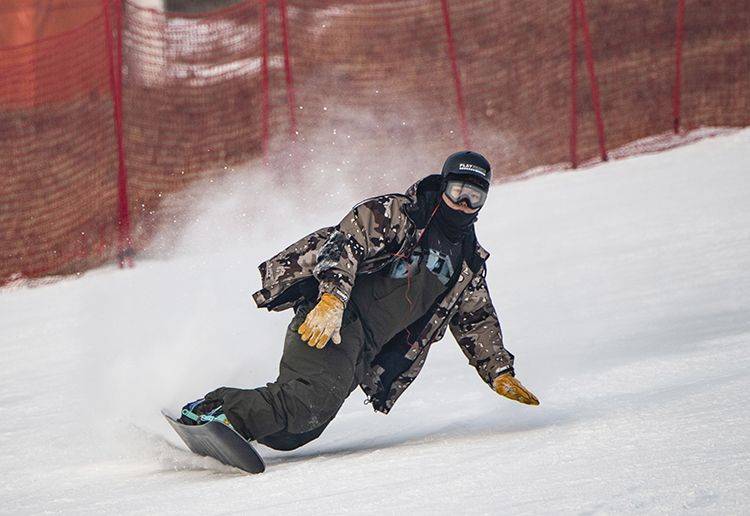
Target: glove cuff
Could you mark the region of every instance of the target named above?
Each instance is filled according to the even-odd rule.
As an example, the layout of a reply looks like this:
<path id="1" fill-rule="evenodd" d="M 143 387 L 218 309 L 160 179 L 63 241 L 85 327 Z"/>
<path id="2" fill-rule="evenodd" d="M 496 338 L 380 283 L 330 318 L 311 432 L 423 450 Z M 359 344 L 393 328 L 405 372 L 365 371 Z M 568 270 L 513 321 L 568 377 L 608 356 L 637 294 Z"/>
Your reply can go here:
<path id="1" fill-rule="evenodd" d="M 331 293 L 325 292 L 320 297 L 319 303 L 321 303 L 342 309 L 344 308 L 344 302 L 336 295 Z"/>
<path id="2" fill-rule="evenodd" d="M 320 280 L 319 287 L 319 295 L 318 299 L 321 299 L 324 294 L 330 294 L 336 296 L 345 305 L 348 301 L 349 297 L 349 293 L 351 289 L 348 284 L 342 281 L 338 281 L 331 279 Z"/>

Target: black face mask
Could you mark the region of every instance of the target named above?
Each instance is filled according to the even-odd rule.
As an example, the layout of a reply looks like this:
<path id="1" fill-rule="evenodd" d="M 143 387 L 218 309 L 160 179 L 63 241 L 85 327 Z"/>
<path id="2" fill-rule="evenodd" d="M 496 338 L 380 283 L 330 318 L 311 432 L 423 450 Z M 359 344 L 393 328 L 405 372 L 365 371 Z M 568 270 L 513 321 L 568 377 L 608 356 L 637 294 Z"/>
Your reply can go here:
<path id="1" fill-rule="evenodd" d="M 437 210 L 435 214 L 433 224 L 439 225 L 440 229 L 451 241 L 455 242 L 464 237 L 478 217 L 478 211 L 474 213 L 466 213 L 449 207 L 441 196 Z"/>

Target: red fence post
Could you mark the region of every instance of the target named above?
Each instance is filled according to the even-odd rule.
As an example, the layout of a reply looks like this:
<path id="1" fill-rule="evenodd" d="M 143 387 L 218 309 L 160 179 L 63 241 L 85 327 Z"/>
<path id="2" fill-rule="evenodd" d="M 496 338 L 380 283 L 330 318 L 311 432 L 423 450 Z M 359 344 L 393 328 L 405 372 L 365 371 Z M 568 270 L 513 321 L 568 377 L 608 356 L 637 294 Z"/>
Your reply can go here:
<path id="1" fill-rule="evenodd" d="M 123 124 L 122 89 L 122 7 L 120 0 L 112 0 L 115 8 L 117 35 L 117 44 L 113 45 L 113 34 L 110 13 L 110 0 L 102 0 L 104 15 L 105 42 L 108 55 L 110 86 L 113 102 L 113 110 L 115 131 L 118 151 L 118 258 L 120 267 L 133 266 L 132 253 L 133 255 L 127 185 L 127 172 L 125 156 Z"/>
<path id="2" fill-rule="evenodd" d="M 268 27 L 268 17 L 267 0 L 260 0 L 261 47 L 262 46 L 261 66 L 262 96 L 261 126 L 262 128 L 262 155 L 264 160 L 267 159 L 269 143 L 269 128 L 270 106 L 269 75 L 268 60 L 269 50 Z"/>
<path id="3" fill-rule="evenodd" d="M 446 35 L 447 52 L 450 59 L 456 97 L 456 101 L 461 129 L 464 146 L 466 149 L 471 148 L 469 132 L 463 97 L 462 88 L 454 42 L 450 18 L 448 0 L 441 0 L 441 5 Z"/>
<path id="4" fill-rule="evenodd" d="M 597 131 L 600 153 L 602 161 L 607 161 L 608 158 L 606 149 L 603 120 L 601 109 L 599 90 L 594 67 L 594 61 L 590 33 L 584 4 L 584 0 L 578 0 L 578 8 L 581 17 L 582 31 L 584 38 L 586 62 L 589 76 L 592 99 L 595 111 Z"/>
<path id="5" fill-rule="evenodd" d="M 296 105 L 290 57 L 288 30 L 288 24 L 287 5 L 286 0 L 279 0 L 281 23 L 283 45 L 285 77 L 290 120 L 290 134 L 293 142 L 295 142 L 297 137 L 297 131 L 295 109 Z"/>
<path id="6" fill-rule="evenodd" d="M 681 121 L 681 78 L 682 56 L 682 46 L 684 27 L 685 5 L 685 0 L 678 0 L 678 6 L 676 20 L 675 49 L 675 82 L 673 88 L 673 129 L 675 134 L 679 134 Z"/>
<path id="7" fill-rule="evenodd" d="M 576 0 L 570 0 L 570 36 L 569 41 L 570 63 L 570 78 L 571 100 L 570 125 L 570 142 L 569 140 L 571 168 L 577 168 L 578 163 L 577 156 L 577 89 L 578 85 L 577 76 L 577 27 Z"/>

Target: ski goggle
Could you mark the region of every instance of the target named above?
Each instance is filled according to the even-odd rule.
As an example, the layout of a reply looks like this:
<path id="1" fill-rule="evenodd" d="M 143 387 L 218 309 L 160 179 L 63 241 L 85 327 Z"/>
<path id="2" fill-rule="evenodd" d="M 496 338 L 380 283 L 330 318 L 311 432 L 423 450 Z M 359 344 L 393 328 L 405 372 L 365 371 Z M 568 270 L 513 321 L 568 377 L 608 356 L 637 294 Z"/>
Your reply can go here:
<path id="1" fill-rule="evenodd" d="M 459 180 L 449 180 L 447 184 L 444 192 L 451 201 L 458 204 L 464 201 L 471 209 L 477 209 L 482 207 L 486 200 L 488 193 L 480 187 L 472 183 Z"/>

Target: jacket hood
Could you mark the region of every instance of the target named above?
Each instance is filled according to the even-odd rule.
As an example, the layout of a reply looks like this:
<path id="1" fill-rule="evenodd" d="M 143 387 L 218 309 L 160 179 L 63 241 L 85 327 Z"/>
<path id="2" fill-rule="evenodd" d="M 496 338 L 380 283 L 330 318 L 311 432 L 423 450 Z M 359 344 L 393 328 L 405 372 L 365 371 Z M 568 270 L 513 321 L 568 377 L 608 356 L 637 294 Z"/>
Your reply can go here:
<path id="1" fill-rule="evenodd" d="M 415 201 L 419 195 L 423 195 L 427 192 L 433 192 L 437 195 L 440 191 L 442 186 L 442 176 L 439 174 L 431 174 L 417 181 L 409 187 L 405 193 L 406 196 Z"/>
<path id="2" fill-rule="evenodd" d="M 405 193 L 411 202 L 405 208 L 406 212 L 414 222 L 417 228 L 421 229 L 425 227 L 434 208 L 439 200 L 442 187 L 442 177 L 438 174 L 432 174 L 414 183 Z"/>

